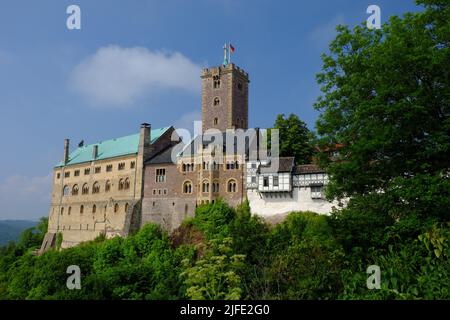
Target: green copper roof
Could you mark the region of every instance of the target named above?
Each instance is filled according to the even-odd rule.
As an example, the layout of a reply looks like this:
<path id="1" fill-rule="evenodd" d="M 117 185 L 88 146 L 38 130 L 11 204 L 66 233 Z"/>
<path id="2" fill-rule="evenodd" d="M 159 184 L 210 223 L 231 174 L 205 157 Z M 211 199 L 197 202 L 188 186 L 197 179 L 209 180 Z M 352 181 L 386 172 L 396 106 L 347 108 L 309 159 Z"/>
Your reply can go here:
<path id="1" fill-rule="evenodd" d="M 80 147 L 70 153 L 68 163 L 65 165 L 70 165 L 93 161 L 96 160 L 100 160 L 137 153 L 139 144 L 140 133 L 122 137 Z M 170 128 L 166 127 L 167 128 L 162 128 L 151 130 L 151 143 L 153 143 L 164 133 Z M 93 148 L 96 144 L 98 147 L 98 156 L 95 160 L 93 157 Z M 64 166 L 62 161 L 55 166 L 58 167 Z"/>

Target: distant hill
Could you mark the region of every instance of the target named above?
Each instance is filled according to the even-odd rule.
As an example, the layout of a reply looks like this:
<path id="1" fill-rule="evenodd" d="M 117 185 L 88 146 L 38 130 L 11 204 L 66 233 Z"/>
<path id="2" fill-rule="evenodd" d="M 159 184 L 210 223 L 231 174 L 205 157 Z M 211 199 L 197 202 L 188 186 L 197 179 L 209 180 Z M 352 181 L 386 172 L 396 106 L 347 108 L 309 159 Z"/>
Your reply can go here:
<path id="1" fill-rule="evenodd" d="M 6 245 L 10 241 L 16 241 L 19 239 L 21 232 L 28 228 L 35 227 L 38 223 L 37 221 L 19 220 L 0 220 L 0 246 Z"/>

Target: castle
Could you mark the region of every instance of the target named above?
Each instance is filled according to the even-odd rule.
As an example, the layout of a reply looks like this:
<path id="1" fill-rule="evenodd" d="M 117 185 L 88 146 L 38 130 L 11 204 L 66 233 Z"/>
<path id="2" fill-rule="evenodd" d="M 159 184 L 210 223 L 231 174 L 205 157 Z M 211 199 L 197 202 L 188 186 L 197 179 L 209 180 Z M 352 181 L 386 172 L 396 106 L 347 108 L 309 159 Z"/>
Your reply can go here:
<path id="1" fill-rule="evenodd" d="M 270 165 L 270 159 L 263 159 L 259 154 L 259 132 L 243 151 L 238 151 L 235 144 L 223 141 L 218 145 L 205 138 L 207 132 L 232 133 L 248 129 L 248 111 L 249 77 L 246 72 L 232 63 L 225 62 L 221 66 L 203 69 L 201 74 L 202 88 L 201 102 L 202 108 L 202 129 L 204 134 L 189 141 L 181 141 L 174 127 L 152 128 L 147 122 L 141 125 L 139 133 L 88 145 L 80 144 L 73 152 L 69 151 L 69 140 L 65 139 L 63 160 L 54 167 L 53 186 L 49 216 L 48 229 L 40 251 L 43 252 L 56 245 L 58 232 L 62 234 L 62 249 L 93 239 L 102 234 L 109 238 L 117 236 L 126 236 L 148 222 L 157 223 L 170 232 L 178 227 L 185 218 L 193 216 L 198 205 L 223 199 L 233 207 L 248 199 L 253 212 L 267 218 L 297 210 L 308 210 L 325 214 L 331 211 L 333 204 L 323 198 L 322 189 L 328 180 L 326 173 L 314 165 L 295 165 L 293 158 L 279 158 L 275 170 Z M 215 158 L 218 151 L 223 155 L 220 162 Z M 250 156 L 256 148 L 256 156 Z"/>

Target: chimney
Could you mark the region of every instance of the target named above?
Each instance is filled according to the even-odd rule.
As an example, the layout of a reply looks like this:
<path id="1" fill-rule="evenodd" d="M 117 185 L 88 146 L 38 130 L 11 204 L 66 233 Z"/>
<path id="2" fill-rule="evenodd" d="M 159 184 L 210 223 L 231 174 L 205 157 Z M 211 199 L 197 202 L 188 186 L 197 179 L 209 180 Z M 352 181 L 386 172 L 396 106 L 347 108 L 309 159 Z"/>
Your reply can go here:
<path id="1" fill-rule="evenodd" d="M 143 123 L 141 124 L 140 135 L 140 144 L 145 145 L 149 145 L 151 140 L 151 125 L 147 123 Z"/>
<path id="2" fill-rule="evenodd" d="M 140 129 L 139 148 L 138 153 L 142 155 L 144 159 L 144 161 L 150 156 L 151 150 L 150 143 L 151 145 L 151 125 L 147 123 L 142 123 Z"/>
<path id="3" fill-rule="evenodd" d="M 92 155 L 93 159 L 97 159 L 98 155 L 98 145 L 94 145 L 93 148 L 93 153 Z"/>
<path id="4" fill-rule="evenodd" d="M 69 144 L 70 140 L 69 139 L 65 139 L 64 142 L 64 158 L 63 160 L 64 164 L 67 164 L 69 159 Z"/>

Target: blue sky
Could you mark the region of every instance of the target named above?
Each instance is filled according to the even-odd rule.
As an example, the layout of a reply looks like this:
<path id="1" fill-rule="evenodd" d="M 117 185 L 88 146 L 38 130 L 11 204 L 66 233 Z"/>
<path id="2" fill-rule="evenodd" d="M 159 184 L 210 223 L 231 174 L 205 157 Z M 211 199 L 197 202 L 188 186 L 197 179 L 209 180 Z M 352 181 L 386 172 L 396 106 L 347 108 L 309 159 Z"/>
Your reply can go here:
<path id="1" fill-rule="evenodd" d="M 237 48 L 232 60 L 250 74 L 250 126 L 270 127 L 278 113 L 297 113 L 313 130 L 317 114 L 312 105 L 321 92 L 315 80 L 315 74 L 321 70 L 320 54 L 327 51 L 328 42 L 336 35 L 334 29 L 337 24 L 355 25 L 367 20 L 366 8 L 372 4 L 380 5 L 383 23 L 390 15 L 418 10 L 412 0 L 379 1 L 347 0 L 286 1 L 264 0 L 105 0 L 87 1 L 42 0 L 38 1 L 2 0 L 0 4 L 0 148 L 0 219 L 36 219 L 47 214 L 50 198 L 52 166 L 62 158 L 63 138 L 70 138 L 73 146 L 83 139 L 89 143 L 137 132 L 140 123 L 149 122 L 155 127 L 174 125 L 186 127 L 192 120 L 200 119 L 200 81 L 198 72 L 202 67 L 218 65 L 223 61 L 222 45 L 229 41 Z M 66 26 L 66 8 L 72 4 L 80 5 L 81 10 L 82 30 L 68 30 Z"/>

